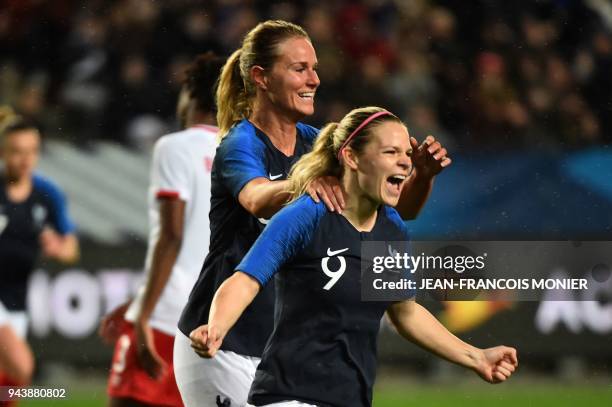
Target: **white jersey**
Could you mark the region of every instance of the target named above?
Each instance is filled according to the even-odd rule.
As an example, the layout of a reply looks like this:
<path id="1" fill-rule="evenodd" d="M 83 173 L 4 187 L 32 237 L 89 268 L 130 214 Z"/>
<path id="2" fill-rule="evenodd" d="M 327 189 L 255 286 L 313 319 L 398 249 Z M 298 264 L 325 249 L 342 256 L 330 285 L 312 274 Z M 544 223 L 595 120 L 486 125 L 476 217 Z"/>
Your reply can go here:
<path id="1" fill-rule="evenodd" d="M 154 249 L 160 233 L 159 198 L 181 199 L 186 202 L 185 210 L 182 245 L 168 280 L 150 318 L 150 326 L 174 337 L 179 318 L 193 286 L 196 281 L 208 251 L 210 236 L 209 218 L 212 164 L 216 148 L 216 126 L 197 125 L 188 129 L 162 137 L 154 146 L 148 202 L 149 206 L 149 234 L 148 247 L 145 265 L 145 279 L 136 296 L 125 315 L 126 320 L 134 322 L 142 305 L 145 284 L 149 277 Z"/>

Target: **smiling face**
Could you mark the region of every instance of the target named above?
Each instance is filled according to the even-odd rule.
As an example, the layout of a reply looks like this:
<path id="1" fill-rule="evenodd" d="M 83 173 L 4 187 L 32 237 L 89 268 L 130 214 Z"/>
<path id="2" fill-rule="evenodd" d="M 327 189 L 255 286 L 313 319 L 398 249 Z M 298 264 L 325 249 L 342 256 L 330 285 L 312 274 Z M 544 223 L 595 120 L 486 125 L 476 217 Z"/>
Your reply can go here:
<path id="1" fill-rule="evenodd" d="M 366 197 L 379 204 L 385 204 L 391 206 L 397 205 L 402 189 L 412 169 L 411 155 L 412 151 L 407 130 L 402 124 L 394 121 L 386 121 L 372 129 L 369 141 L 364 147 L 363 152 L 355 157 L 357 181 L 362 193 Z"/>
<path id="2" fill-rule="evenodd" d="M 305 37 L 292 37 L 278 44 L 278 52 L 279 56 L 269 71 L 264 72 L 265 93 L 275 107 L 296 121 L 314 113 L 314 100 L 315 92 L 320 83 L 316 70 L 317 60 L 315 51 L 311 43 Z"/>

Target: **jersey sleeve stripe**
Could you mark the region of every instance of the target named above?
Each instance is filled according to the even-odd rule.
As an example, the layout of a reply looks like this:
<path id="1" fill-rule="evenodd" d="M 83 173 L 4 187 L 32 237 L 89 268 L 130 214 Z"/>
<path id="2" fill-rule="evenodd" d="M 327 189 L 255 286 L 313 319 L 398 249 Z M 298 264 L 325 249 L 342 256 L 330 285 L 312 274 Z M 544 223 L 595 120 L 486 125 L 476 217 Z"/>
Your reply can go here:
<path id="1" fill-rule="evenodd" d="M 170 190 L 159 190 L 156 194 L 156 198 L 159 199 L 178 199 L 180 196 L 179 192 Z"/>

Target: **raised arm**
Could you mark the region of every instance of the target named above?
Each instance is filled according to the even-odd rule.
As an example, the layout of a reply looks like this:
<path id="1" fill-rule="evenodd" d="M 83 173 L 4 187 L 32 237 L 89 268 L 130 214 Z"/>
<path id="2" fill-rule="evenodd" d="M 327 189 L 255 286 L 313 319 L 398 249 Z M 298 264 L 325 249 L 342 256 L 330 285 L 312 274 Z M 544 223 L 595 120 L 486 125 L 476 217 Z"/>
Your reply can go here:
<path id="1" fill-rule="evenodd" d="M 405 338 L 431 352 L 449 361 L 473 370 L 486 381 L 492 383 L 500 383 L 510 377 L 518 365 L 516 349 L 505 346 L 501 346 L 485 349 L 475 347 L 463 341 L 451 333 L 426 309 L 412 300 L 395 303 L 387 309 L 387 315 L 400 334 Z"/>
<path id="2" fill-rule="evenodd" d="M 249 275 L 238 271 L 225 281 L 218 289 L 213 299 L 209 315 L 208 325 L 203 325 L 193 330 L 190 334 L 190 338 L 192 342 L 191 346 L 200 357 L 209 358 L 213 357 L 221 345 L 224 338 L 228 332 L 242 314 L 258 293 L 261 287 L 258 281 Z"/>
<path id="3" fill-rule="evenodd" d="M 432 136 L 428 136 L 420 146 L 414 137 L 409 138 L 413 149 L 412 159 L 414 168 L 411 175 L 404 185 L 400 199 L 396 208 L 403 219 L 408 220 L 415 219 L 427 200 L 433 187 L 435 176 L 452 163 L 451 159 L 447 155 L 446 149 Z"/>

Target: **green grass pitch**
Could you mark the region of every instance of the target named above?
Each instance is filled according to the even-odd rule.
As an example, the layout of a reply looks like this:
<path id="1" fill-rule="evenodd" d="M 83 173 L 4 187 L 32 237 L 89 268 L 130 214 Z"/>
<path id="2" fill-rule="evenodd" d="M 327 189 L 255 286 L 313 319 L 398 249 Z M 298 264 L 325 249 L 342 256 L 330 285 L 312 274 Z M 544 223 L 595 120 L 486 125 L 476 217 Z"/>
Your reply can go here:
<path id="1" fill-rule="evenodd" d="M 491 385 L 474 379 L 457 383 L 450 381 L 439 383 L 424 382 L 408 377 L 388 380 L 380 380 L 375 389 L 374 398 L 374 407 L 400 407 L 407 406 L 430 407 L 476 407 L 480 406 L 511 407 L 519 406 L 524 407 L 573 407 L 577 406 L 600 407 L 612 407 L 612 378 L 599 380 L 595 383 L 590 381 L 565 383 L 551 379 L 522 378 L 499 385 Z M 61 400 L 25 400 L 21 402 L 20 407 L 56 406 L 61 407 L 98 407 L 106 406 L 107 401 L 104 380 L 80 382 L 65 385 L 69 397 Z"/>

